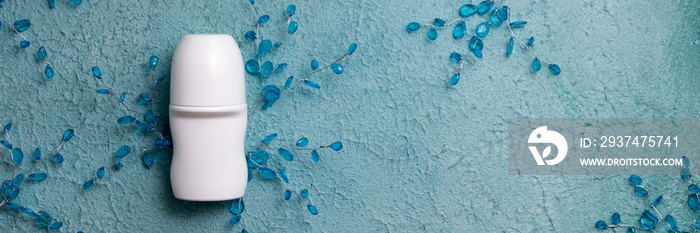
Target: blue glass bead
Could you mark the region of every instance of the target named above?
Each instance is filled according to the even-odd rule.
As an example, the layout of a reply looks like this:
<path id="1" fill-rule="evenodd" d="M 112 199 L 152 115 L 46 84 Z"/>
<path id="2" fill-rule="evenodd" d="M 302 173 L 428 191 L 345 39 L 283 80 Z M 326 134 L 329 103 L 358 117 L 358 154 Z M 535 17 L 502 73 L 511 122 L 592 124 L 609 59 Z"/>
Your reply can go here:
<path id="1" fill-rule="evenodd" d="M 457 73 L 452 76 L 451 77 L 449 80 L 450 84 L 454 86 L 455 85 L 459 82 L 460 76 L 460 75 L 461 74 Z"/>
<path id="2" fill-rule="evenodd" d="M 255 0 L 249 0 L 249 2 L 251 5 L 255 5 Z"/>
<path id="3" fill-rule="evenodd" d="M 230 208 L 230 211 L 235 215 L 240 215 L 245 209 L 245 205 L 244 201 L 240 198 L 232 200 Z"/>
<path id="4" fill-rule="evenodd" d="M 40 47 L 37 52 L 36 56 L 37 60 L 42 61 L 46 60 L 47 56 L 47 52 L 45 48 L 44 47 Z"/>
<path id="5" fill-rule="evenodd" d="M 249 159 L 258 164 L 262 164 L 266 163 L 269 159 L 269 154 L 265 151 L 260 150 L 258 151 L 249 152 Z"/>
<path id="6" fill-rule="evenodd" d="M 54 0 L 49 0 L 49 7 L 52 9 L 56 8 L 55 7 L 56 1 Z"/>
<path id="7" fill-rule="evenodd" d="M 251 181 L 252 179 L 252 172 L 249 166 L 247 169 L 248 173 L 247 176 L 248 174 L 247 182 Z"/>
<path id="8" fill-rule="evenodd" d="M 308 198 L 309 194 L 309 193 L 308 189 L 304 189 L 300 191 L 300 196 L 301 194 L 302 198 Z"/>
<path id="9" fill-rule="evenodd" d="M 140 128 L 145 131 L 151 131 L 152 129 L 148 124 L 142 121 L 137 119 L 138 120 L 135 120 L 136 125 Z"/>
<path id="10" fill-rule="evenodd" d="M 161 83 L 163 81 L 167 78 L 167 74 L 164 74 L 160 76 L 156 81 L 157 84 Z"/>
<path id="11" fill-rule="evenodd" d="M 490 11 L 490 10 L 493 6 L 493 2 L 489 0 L 487 0 L 479 3 L 477 7 L 477 14 L 478 12 L 481 16 L 482 15 Z"/>
<path id="12" fill-rule="evenodd" d="M 432 28 L 429 30 L 428 37 L 430 40 L 436 40 L 438 36 L 437 32 L 435 28 Z"/>
<path id="13" fill-rule="evenodd" d="M 42 181 L 46 179 L 47 177 L 48 176 L 44 173 L 33 173 L 28 176 L 29 178 L 30 179 L 34 181 Z"/>
<path id="14" fill-rule="evenodd" d="M 258 49 L 258 56 L 262 56 L 266 54 L 271 50 L 272 46 L 272 42 L 269 40 L 264 40 L 259 44 Z"/>
<path id="15" fill-rule="evenodd" d="M 445 21 L 439 18 L 435 18 L 434 21 L 433 26 L 438 27 L 443 27 L 446 23 Z"/>
<path id="16" fill-rule="evenodd" d="M 14 166 L 18 166 L 22 163 L 24 156 L 22 150 L 18 148 L 13 148 L 11 154 L 12 154 L 12 158 L 14 165 Z"/>
<path id="17" fill-rule="evenodd" d="M 498 25 L 494 25 L 497 27 L 500 26 L 500 23 L 507 21 L 509 16 L 509 7 L 507 6 L 502 6 L 500 10 L 498 11 L 496 15 L 500 22 Z"/>
<path id="18" fill-rule="evenodd" d="M 154 165 L 154 159 L 152 155 L 149 150 L 146 150 L 142 156 L 142 160 L 145 166 L 146 165 L 148 169 Z"/>
<path id="19" fill-rule="evenodd" d="M 450 54 L 450 59 L 454 62 L 458 62 L 462 60 L 463 59 L 462 55 L 456 52 L 454 52 Z"/>
<path id="20" fill-rule="evenodd" d="M 652 207 L 654 207 L 658 206 L 663 199 L 663 196 L 660 196 L 656 198 L 655 200 L 652 204 L 651 203 Z"/>
<path id="21" fill-rule="evenodd" d="M 476 6 L 472 4 L 466 4 L 462 6 L 461 6 L 459 10 L 459 13 L 461 17 L 465 18 L 469 17 L 473 15 L 477 12 L 477 6 Z"/>
<path id="22" fill-rule="evenodd" d="M 499 27 L 503 22 L 500 17 L 500 12 L 502 11 L 496 11 L 492 12 L 490 17 L 489 20 L 490 24 L 494 26 L 495 27 Z"/>
<path id="23" fill-rule="evenodd" d="M 620 214 L 616 212 L 616 213 L 613 214 L 611 218 L 611 222 L 613 225 L 617 225 L 621 223 L 621 218 Z"/>
<path id="24" fill-rule="evenodd" d="M 688 168 L 683 168 L 680 173 L 682 178 L 684 179 L 688 179 L 692 177 L 692 176 Z"/>
<path id="25" fill-rule="evenodd" d="M 266 144 L 270 143 L 272 141 L 278 136 L 277 133 L 273 133 L 269 135 L 264 138 L 261 142 L 263 145 Z"/>
<path id="26" fill-rule="evenodd" d="M 16 31 L 21 32 L 26 31 L 31 26 L 31 22 L 30 21 L 26 19 L 21 19 L 23 20 L 19 20 L 15 22 L 14 22 L 13 26 Z"/>
<path id="27" fill-rule="evenodd" d="M 634 227 L 628 227 L 627 231 L 625 232 L 628 233 L 636 233 L 636 231 Z"/>
<path id="28" fill-rule="evenodd" d="M 236 224 L 240 222 L 242 218 L 241 215 L 235 215 L 230 219 L 230 223 L 232 224 Z"/>
<path id="29" fill-rule="evenodd" d="M 488 34 L 490 30 L 490 26 L 488 22 L 484 22 L 480 24 L 475 28 L 475 34 L 481 38 L 485 38 Z"/>
<path id="30" fill-rule="evenodd" d="M 644 211 L 644 215 L 645 215 L 651 219 L 651 220 L 655 222 L 659 222 L 659 218 L 652 212 L 648 210 L 645 209 Z"/>
<path id="31" fill-rule="evenodd" d="M 525 21 L 517 21 L 510 23 L 510 25 L 508 26 L 513 27 L 521 27 L 527 24 L 527 22 Z"/>
<path id="32" fill-rule="evenodd" d="M 263 63 L 261 67 L 261 74 L 262 74 L 264 78 L 268 78 L 270 75 L 273 69 L 273 65 L 272 62 L 268 61 L 267 61 Z"/>
<path id="33" fill-rule="evenodd" d="M 130 153 L 132 149 L 128 146 L 127 145 L 123 145 L 117 150 L 116 155 L 117 158 L 122 158 L 129 154 Z"/>
<path id="34" fill-rule="evenodd" d="M 629 184 L 634 185 L 641 185 L 643 182 L 642 178 L 637 175 L 631 175 L 629 179 Z"/>
<path id="35" fill-rule="evenodd" d="M 684 156 L 682 156 L 682 162 L 683 166 L 688 167 L 689 167 L 689 161 L 688 157 Z"/>
<path id="36" fill-rule="evenodd" d="M 669 214 L 667 214 L 665 218 L 665 220 L 669 226 L 673 231 L 678 231 L 678 227 L 677 222 L 674 217 Z"/>
<path id="37" fill-rule="evenodd" d="M 601 229 L 606 229 L 608 226 L 606 222 L 602 220 L 598 220 L 596 223 L 596 228 Z"/>
<path id="38" fill-rule="evenodd" d="M 284 70 L 287 66 L 287 63 L 282 63 L 278 64 L 275 70 L 275 72 L 280 72 Z"/>
<path id="39" fill-rule="evenodd" d="M 253 162 L 255 161 L 253 161 L 249 158 L 246 160 L 247 164 L 247 165 L 249 169 L 252 168 L 258 168 L 259 166 L 260 165 Z"/>
<path id="40" fill-rule="evenodd" d="M 19 186 L 24 181 L 25 177 L 25 175 L 21 173 L 19 174 L 12 180 L 11 185 L 14 186 Z"/>
<path id="41" fill-rule="evenodd" d="M 274 44 L 273 45 L 274 48 L 278 48 L 282 46 L 282 43 L 281 42 L 277 42 Z"/>
<path id="42" fill-rule="evenodd" d="M 44 211 L 39 211 L 38 213 L 39 217 L 37 219 L 37 223 L 42 226 L 44 227 L 48 227 L 50 222 L 52 221 L 52 219 L 51 215 Z"/>
<path id="43" fill-rule="evenodd" d="M 37 161 L 41 159 L 41 152 L 40 148 L 37 147 L 35 150 L 35 160 Z"/>
<path id="44" fill-rule="evenodd" d="M 532 65 L 532 70 L 536 72 L 540 71 L 541 69 L 541 63 L 539 59 L 537 58 L 536 57 L 533 61 L 531 67 Z"/>
<path id="45" fill-rule="evenodd" d="M 295 5 L 294 6 L 293 4 L 288 6 L 287 5 L 286 12 L 288 16 L 288 17 L 292 17 L 295 13 L 296 9 Z"/>
<path id="46" fill-rule="evenodd" d="M 70 3 L 77 6 L 78 4 L 79 6 L 82 2 L 82 0 L 70 0 Z"/>
<path id="47" fill-rule="evenodd" d="M 289 161 L 293 161 L 293 156 L 290 151 L 283 148 L 279 148 L 278 151 L 278 152 L 282 157 L 284 160 Z"/>
<path id="48" fill-rule="evenodd" d="M 148 94 L 144 93 L 140 93 L 139 96 L 140 100 L 146 102 L 151 102 L 152 100 L 150 96 Z"/>
<path id="49" fill-rule="evenodd" d="M 316 207 L 310 204 L 309 205 L 308 203 L 307 208 L 312 215 L 317 215 L 318 213 L 318 211 Z"/>
<path id="50" fill-rule="evenodd" d="M 335 151 L 339 151 L 341 150 L 343 146 L 341 142 L 337 141 L 332 143 L 331 143 L 329 147 L 333 150 Z"/>
<path id="51" fill-rule="evenodd" d="M 23 41 L 20 41 L 20 47 L 22 48 L 26 48 L 30 46 L 30 42 L 25 40 L 21 40 Z"/>
<path id="52" fill-rule="evenodd" d="M 285 183 L 289 183 L 289 180 L 286 174 L 284 169 L 278 169 L 278 173 L 279 175 Z"/>
<path id="53" fill-rule="evenodd" d="M 476 36 L 473 36 L 470 41 L 469 43 L 469 47 L 472 52 L 476 57 L 481 59 L 482 58 L 482 54 L 481 52 L 483 49 L 483 45 L 484 47 L 482 40 Z"/>
<path id="54" fill-rule="evenodd" d="M 25 215 L 35 218 L 38 216 L 37 213 L 36 213 L 30 209 L 25 207 L 25 208 L 22 209 L 22 211 Z"/>
<path id="55" fill-rule="evenodd" d="M 284 85 L 285 90 L 286 89 L 289 89 L 293 81 L 294 77 L 295 76 L 290 76 L 286 81 Z"/>
<path id="56" fill-rule="evenodd" d="M 512 36 L 509 40 L 507 48 L 507 54 L 508 56 L 512 55 L 514 43 L 514 39 Z"/>
<path id="57" fill-rule="evenodd" d="M 309 141 L 307 138 L 302 138 L 300 139 L 296 142 L 296 146 L 301 147 L 306 147 L 308 145 Z"/>
<path id="58" fill-rule="evenodd" d="M 54 76 L 54 69 L 49 65 L 47 65 L 45 69 L 45 77 L 48 79 L 52 79 Z"/>
<path id="59" fill-rule="evenodd" d="M 63 224 L 59 221 L 53 223 L 49 226 L 49 230 L 57 230 L 61 228 Z M 72 3 L 75 5 L 79 5 L 80 3 L 75 4 L 74 2 L 82 2 L 79 0 L 71 0 L 71 4 Z"/>
<path id="60" fill-rule="evenodd" d="M 111 92 L 110 90 L 106 89 L 99 89 L 95 91 L 99 94 L 110 94 Z"/>
<path id="61" fill-rule="evenodd" d="M 260 66 L 258 61 L 254 59 L 251 59 L 247 61 L 245 65 L 247 71 L 252 74 L 258 74 L 260 71 Z"/>
<path id="62" fill-rule="evenodd" d="M 281 91 L 276 85 L 268 85 L 263 88 L 263 95 L 265 102 L 264 106 L 263 104 L 263 109 L 267 109 L 271 107 L 276 101 L 279 98 Z"/>
<path id="63" fill-rule="evenodd" d="M 298 23 L 294 21 L 291 21 L 289 25 L 288 26 L 288 33 L 291 35 L 295 33 L 297 31 L 298 27 Z"/>
<path id="64" fill-rule="evenodd" d="M 356 43 L 352 43 L 349 47 L 347 52 L 348 52 L 349 55 L 351 55 L 355 52 L 357 48 L 357 44 Z M 317 66 L 318 68 L 318 63 Z"/>
<path id="65" fill-rule="evenodd" d="M 252 31 L 247 31 L 249 32 L 246 32 L 245 36 L 246 40 L 251 41 L 255 40 L 256 38 L 257 40 L 257 35 L 256 33 Z"/>
<path id="66" fill-rule="evenodd" d="M 311 66 L 312 70 L 315 70 L 319 68 L 319 64 L 317 60 L 312 60 L 311 62 Z"/>
<path id="67" fill-rule="evenodd" d="M 274 179 L 276 177 L 276 173 L 272 170 L 268 168 L 264 167 L 259 167 L 258 169 L 260 173 L 263 177 L 263 178 L 270 179 Z"/>
<path id="68" fill-rule="evenodd" d="M 636 186 L 634 189 L 635 194 L 639 196 L 644 196 L 648 195 L 648 190 L 647 190 L 644 188 L 640 186 Z"/>
<path id="69" fill-rule="evenodd" d="M 700 201 L 698 198 L 698 194 L 690 194 L 688 197 L 688 201 L 687 201 L 690 208 L 696 211 L 700 211 Z"/>
<path id="70" fill-rule="evenodd" d="M 95 66 L 93 67 L 92 68 L 92 73 L 95 78 L 100 79 L 102 78 L 102 73 L 99 67 Z"/>
<path id="71" fill-rule="evenodd" d="M 284 200 L 289 200 L 291 197 L 292 192 L 291 191 L 287 189 L 284 194 Z"/>
<path id="72" fill-rule="evenodd" d="M 700 188 L 699 186 L 695 184 L 690 184 L 688 188 L 690 192 L 695 193 L 700 193 Z"/>
<path id="73" fill-rule="evenodd" d="M 74 131 L 73 129 L 69 129 L 65 131 L 63 135 L 63 141 L 69 141 L 74 135 Z"/>
<path id="74" fill-rule="evenodd" d="M 13 123 L 9 123 L 4 126 L 4 131 L 10 131 L 13 125 L 11 124 Z"/>
<path id="75" fill-rule="evenodd" d="M 466 33 L 466 25 L 464 21 L 462 21 L 458 23 L 453 30 L 453 36 L 456 40 L 457 39 L 464 37 Z"/>
<path id="76" fill-rule="evenodd" d="M 421 26 L 422 25 L 416 22 L 412 22 L 407 25 L 407 32 L 413 32 L 419 29 L 420 29 Z"/>
<path id="77" fill-rule="evenodd" d="M 0 140 L 0 144 L 1 144 L 7 148 L 11 150 L 12 149 L 13 149 L 12 143 L 11 145 L 9 142 L 8 142 L 4 140 L 2 140 L 1 142 Z"/>
<path id="78" fill-rule="evenodd" d="M 61 154 L 57 153 L 53 155 L 53 159 L 55 163 L 61 164 L 64 160 L 63 156 Z"/>
<path id="79" fill-rule="evenodd" d="M 97 170 L 96 175 L 98 179 L 100 179 L 104 178 L 105 173 L 106 171 L 104 166 L 102 167 L 101 167 Z"/>
<path id="80" fill-rule="evenodd" d="M 260 17 L 257 22 L 259 23 L 257 24 L 263 24 L 269 21 L 270 17 L 269 15 L 264 15 Z"/>
<path id="81" fill-rule="evenodd" d="M 341 64 L 332 63 L 331 66 L 330 66 L 334 73 L 338 74 L 342 74 L 344 70 L 343 66 L 339 65 Z"/>
<path id="82" fill-rule="evenodd" d="M 155 69 L 155 68 L 157 65 L 159 61 L 159 58 L 156 56 L 151 56 L 149 59 L 148 64 L 150 69 Z"/>
<path id="83" fill-rule="evenodd" d="M 318 84 L 308 80 L 304 80 L 304 83 L 308 85 L 306 86 L 308 86 L 315 89 L 319 89 L 322 87 Z"/>
<path id="84" fill-rule="evenodd" d="M 561 70 L 558 65 L 554 64 L 550 64 L 549 67 L 550 72 L 555 75 L 556 75 L 560 74 Z"/>
<path id="85" fill-rule="evenodd" d="M 8 206 L 13 209 L 19 210 L 23 208 L 22 206 L 14 203 L 7 203 L 7 207 Z"/>
<path id="86" fill-rule="evenodd" d="M 135 120 L 135 118 L 131 116 L 125 116 L 118 118 L 117 121 L 119 124 L 124 125 L 130 124 L 134 122 Z"/>
<path id="87" fill-rule="evenodd" d="M 644 215 L 643 214 L 640 218 L 640 223 L 642 227 L 643 228 L 647 230 L 654 230 L 655 228 L 655 224 L 648 216 Z"/>
<path id="88" fill-rule="evenodd" d="M 528 46 L 532 46 L 534 42 L 534 37 L 532 37 L 528 40 L 527 45 Z"/>
<path id="89" fill-rule="evenodd" d="M 317 151 L 318 150 L 312 150 L 311 154 L 312 160 L 314 163 L 318 163 L 320 159 L 320 157 Z"/>
<path id="90" fill-rule="evenodd" d="M 93 187 L 94 183 L 94 180 L 91 180 L 87 181 L 85 184 L 84 182 L 83 188 L 84 190 L 88 190 Z"/>

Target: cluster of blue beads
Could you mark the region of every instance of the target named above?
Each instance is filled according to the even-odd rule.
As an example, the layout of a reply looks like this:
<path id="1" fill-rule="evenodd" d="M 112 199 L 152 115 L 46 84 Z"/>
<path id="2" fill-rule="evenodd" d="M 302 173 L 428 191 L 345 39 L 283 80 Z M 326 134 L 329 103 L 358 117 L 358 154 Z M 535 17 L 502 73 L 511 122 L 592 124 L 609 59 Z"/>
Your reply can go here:
<path id="1" fill-rule="evenodd" d="M 455 52 L 451 53 L 449 57 L 454 62 L 459 64 L 457 71 L 450 77 L 449 81 L 450 85 L 456 85 L 459 81 L 461 77 L 461 72 L 464 67 L 465 59 L 469 53 L 473 54 L 476 58 L 481 59 L 483 55 L 484 44 L 483 39 L 487 37 L 492 27 L 498 27 L 505 23 L 512 36 L 508 39 L 506 52 L 508 56 L 512 55 L 514 44 L 517 41 L 527 49 L 534 57 L 531 67 L 534 72 L 540 71 L 543 63 L 547 64 L 552 74 L 557 75 L 561 73 L 560 67 L 556 64 L 543 62 L 532 50 L 534 41 L 534 37 L 530 38 L 527 43 L 522 42 L 514 33 L 513 29 L 525 26 L 527 21 L 510 21 L 510 8 L 502 1 L 503 6 L 494 6 L 495 2 L 492 0 L 481 1 L 478 5 L 470 4 L 466 4 L 460 7 L 458 12 L 461 17 L 448 23 L 444 20 L 440 18 L 435 18 L 432 23 L 423 24 L 416 22 L 412 22 L 408 24 L 406 30 L 410 33 L 414 32 L 423 27 L 429 28 L 428 35 L 428 39 L 432 41 L 438 39 L 438 30 L 454 25 L 452 32 L 454 39 L 459 39 L 467 36 L 467 30 L 465 21 L 469 18 L 476 15 L 482 15 L 486 16 L 486 20 L 478 25 L 474 30 L 474 35 L 469 39 L 468 46 L 469 52 L 465 55 Z"/>
<path id="2" fill-rule="evenodd" d="M 659 223 L 665 222 L 668 227 L 668 232 L 680 233 L 678 223 L 674 217 L 670 214 L 663 216 L 657 208 L 663 200 L 663 196 L 658 196 L 649 204 L 652 210 L 646 209 L 640 214 L 639 221 L 639 229 L 650 231 L 655 231 Z M 688 206 L 691 210 L 700 211 L 700 187 L 695 183 L 689 170 L 689 160 L 686 156 L 682 156 L 683 167 L 680 173 L 682 179 L 692 181 L 688 188 L 690 193 L 687 200 Z M 614 213 L 609 224 L 603 220 L 599 220 L 595 223 L 595 227 L 602 230 L 606 229 L 610 229 L 618 227 L 627 227 L 627 233 L 636 233 L 637 226 L 621 224 L 620 213 Z M 629 184 L 633 186 L 633 190 L 635 195 L 649 199 L 650 191 L 644 186 L 642 177 L 636 175 L 631 175 L 628 180 Z M 700 216 L 696 218 L 694 225 L 694 231 L 700 230 Z"/>

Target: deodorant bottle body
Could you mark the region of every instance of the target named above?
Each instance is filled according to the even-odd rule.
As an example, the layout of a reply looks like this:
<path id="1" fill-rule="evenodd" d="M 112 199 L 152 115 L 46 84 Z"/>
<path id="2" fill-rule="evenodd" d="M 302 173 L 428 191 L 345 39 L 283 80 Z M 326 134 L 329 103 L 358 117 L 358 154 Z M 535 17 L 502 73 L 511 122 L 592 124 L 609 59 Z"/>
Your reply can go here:
<path id="1" fill-rule="evenodd" d="M 216 34 L 190 34 L 182 37 L 176 48 L 172 61 L 170 103 L 169 109 L 173 148 L 173 155 L 171 167 L 171 183 L 174 195 L 178 199 L 193 201 L 218 201 L 235 199 L 244 196 L 248 177 L 244 146 L 244 142 L 247 123 L 247 111 L 243 62 L 241 53 L 236 42 L 230 35 Z"/>

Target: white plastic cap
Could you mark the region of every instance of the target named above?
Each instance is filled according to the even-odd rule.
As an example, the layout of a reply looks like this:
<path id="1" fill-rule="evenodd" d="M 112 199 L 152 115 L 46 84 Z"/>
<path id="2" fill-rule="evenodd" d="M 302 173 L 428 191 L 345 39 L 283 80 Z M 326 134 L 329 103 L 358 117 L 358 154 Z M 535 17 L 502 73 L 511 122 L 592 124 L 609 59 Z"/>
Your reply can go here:
<path id="1" fill-rule="evenodd" d="M 172 61 L 170 103 L 171 105 L 204 107 L 237 105 L 246 103 L 245 98 L 245 84 L 244 67 L 241 53 L 237 44 L 232 36 L 224 34 L 189 34 L 182 37 L 176 48 Z"/>

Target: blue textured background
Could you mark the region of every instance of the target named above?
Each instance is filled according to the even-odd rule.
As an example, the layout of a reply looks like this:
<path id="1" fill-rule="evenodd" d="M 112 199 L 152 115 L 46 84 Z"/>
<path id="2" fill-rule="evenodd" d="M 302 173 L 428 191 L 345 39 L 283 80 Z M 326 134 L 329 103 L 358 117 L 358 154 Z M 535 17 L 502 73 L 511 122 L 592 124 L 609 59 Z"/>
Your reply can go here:
<path id="1" fill-rule="evenodd" d="M 494 29 L 485 41 L 484 60 L 469 63 L 458 86 L 448 87 L 447 80 L 456 66 L 447 59 L 452 51 L 466 52 L 466 39 L 454 40 L 446 29 L 435 42 L 428 41 L 425 29 L 410 35 L 404 29 L 409 21 L 429 22 L 435 17 L 455 19 L 459 7 L 469 1 L 342 1 L 259 1 L 258 8 L 273 19 L 261 29 L 265 37 L 280 41 L 284 26 L 283 8 L 296 3 L 299 31 L 287 40 L 284 60 L 291 66 L 270 81 L 282 84 L 286 76 L 308 74 L 311 58 L 326 64 L 343 54 L 350 43 L 358 42 L 359 51 L 344 63 L 346 71 L 339 77 L 326 70 L 313 78 L 324 87 L 320 90 L 305 88 L 284 95 L 271 109 L 255 112 L 249 120 L 247 144 L 252 145 L 271 132 L 280 133 L 275 145 L 288 144 L 307 136 L 315 147 L 340 140 L 346 145 L 341 152 L 321 151 L 321 162 L 313 165 L 307 153 L 297 153 L 293 163 L 282 162 L 274 152 L 272 166 L 287 168 L 293 188 L 308 188 L 320 214 L 312 217 L 297 198 L 284 202 L 281 184 L 256 177 L 249 184 L 246 196 L 245 224 L 251 232 L 417 232 L 501 232 L 592 232 L 594 222 L 619 211 L 625 223 L 634 223 L 645 206 L 632 192 L 624 176 L 507 176 L 507 118 L 526 117 L 699 117 L 700 4 L 697 0 L 663 1 L 570 1 L 558 0 L 512 1 L 512 18 L 530 22 L 517 32 L 524 38 L 535 36 L 535 53 L 562 66 L 562 74 L 554 77 L 545 70 L 536 74 L 529 70 L 530 58 L 522 48 L 516 48 L 513 57 L 504 56 L 508 35 L 504 28 Z M 106 80 L 118 91 L 128 91 L 128 103 L 137 107 L 136 95 L 149 89 L 146 61 L 151 54 L 161 57 L 158 73 L 168 72 L 172 53 L 180 37 L 188 33 L 230 33 L 239 41 L 246 60 L 252 57 L 255 45 L 244 41 L 243 34 L 253 28 L 256 17 L 246 0 L 216 1 L 85 1 L 79 8 L 59 0 L 56 9 L 48 9 L 46 1 L 7 1 L 0 13 L 8 22 L 27 17 L 33 25 L 25 34 L 34 44 L 47 47 L 57 74 L 53 80 L 43 79 L 43 66 L 33 56 L 37 47 L 27 51 L 18 48 L 19 37 L 4 26 L 0 34 L 0 123 L 13 122 L 15 143 L 26 150 L 38 146 L 46 152 L 57 144 L 64 129 L 74 128 L 77 136 L 62 149 L 66 160 L 61 166 L 48 162 L 37 167 L 51 176 L 42 183 L 23 186 L 20 202 L 37 210 L 45 210 L 65 223 L 63 231 L 184 232 L 238 231 L 241 226 L 230 226 L 229 202 L 199 203 L 178 201 L 172 196 L 168 179 L 170 154 L 160 152 L 152 169 L 144 169 L 138 153 L 128 156 L 125 169 L 110 174 L 88 193 L 79 188 L 99 167 L 112 161 L 114 151 L 123 143 L 139 148 L 148 147 L 153 140 L 115 122 L 123 113 L 112 99 L 94 93 L 100 86 L 88 70 L 99 64 Z M 674 213 L 683 230 L 690 230 L 697 214 L 684 205 L 687 184 L 676 177 L 644 177 L 653 194 L 666 195 L 661 211 Z M 31 220 L 13 211 L 0 211 L 1 232 L 38 231 Z M 247 82 L 249 106 L 253 104 L 261 87 L 258 78 L 249 75 Z M 10 177 L 9 155 L 3 150 L 0 175 Z M 159 110 L 167 110 L 167 88 L 161 86 Z M 482 18 L 468 20 L 469 35 Z"/>

